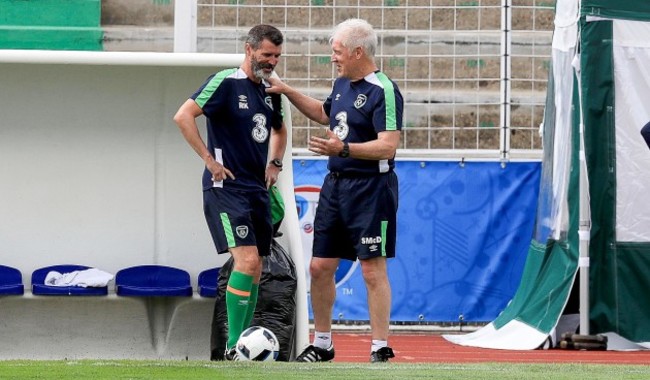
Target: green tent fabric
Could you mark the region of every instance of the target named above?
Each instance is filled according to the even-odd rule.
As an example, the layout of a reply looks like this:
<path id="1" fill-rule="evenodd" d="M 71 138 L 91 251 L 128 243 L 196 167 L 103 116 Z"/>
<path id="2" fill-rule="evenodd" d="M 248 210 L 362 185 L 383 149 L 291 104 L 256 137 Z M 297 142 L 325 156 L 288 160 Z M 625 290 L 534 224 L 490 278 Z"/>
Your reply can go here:
<path id="1" fill-rule="evenodd" d="M 646 40 L 650 33 L 650 2 L 638 0 L 619 2 L 608 0 L 559 0 L 557 4 L 551 68 L 544 121 L 544 152 L 537 222 L 520 285 L 512 300 L 498 317 L 485 327 L 467 335 L 445 335 L 446 339 L 461 345 L 503 349 L 535 349 L 559 335 L 556 329 L 568 302 L 579 268 L 589 273 L 588 297 L 590 306 L 587 314 L 590 334 L 603 334 L 609 337 L 608 349 L 650 349 L 650 299 L 646 296 L 650 283 L 650 202 L 646 199 L 650 185 L 650 151 L 639 131 L 650 121 L 650 44 Z M 584 289 L 580 289 L 581 297 L 586 297 Z"/>
<path id="2" fill-rule="evenodd" d="M 566 51 L 554 52 L 553 64 L 546 105 L 544 121 L 544 155 L 542 165 L 542 176 L 534 236 L 531 243 L 519 288 L 505 310 L 491 323 L 476 332 L 464 335 L 443 335 L 446 339 L 457 344 L 496 349 L 534 349 L 543 344 L 556 326 L 568 299 L 578 268 L 578 165 L 579 141 L 573 137 L 579 135 L 578 109 L 562 106 L 577 99 L 576 83 L 571 64 L 575 49 L 571 48 Z"/>
<path id="3" fill-rule="evenodd" d="M 618 20 L 618 19 L 590 21 L 585 16 L 581 21 L 581 67 L 583 80 L 582 91 L 585 130 L 586 160 L 588 170 L 591 219 L 590 260 L 590 333 L 613 333 L 646 347 L 650 341 L 650 301 L 647 296 L 647 290 L 650 286 L 650 219 L 646 196 L 650 187 L 650 164 L 650 152 L 641 137 L 640 130 L 650 119 L 650 107 L 647 100 L 650 95 L 650 73 L 646 71 L 650 57 L 650 48 L 645 41 L 650 32 L 650 2 L 632 1 L 634 8 L 627 1 L 617 9 L 599 13 L 612 17 L 627 17 L 633 13 L 633 20 L 645 19 L 646 22 Z M 605 1 L 593 2 L 601 4 L 600 11 Z"/>
<path id="4" fill-rule="evenodd" d="M 577 5 L 565 7 L 568 14 L 556 16 L 556 31 L 554 35 L 554 45 L 544 118 L 543 133 L 544 152 L 535 228 L 519 288 L 503 312 L 491 323 L 476 332 L 464 335 L 443 335 L 446 339 L 457 344 L 497 349 L 535 349 L 545 342 L 558 322 L 567 301 L 578 270 L 578 232 L 579 140 L 574 137 L 579 136 L 579 109 L 570 105 L 578 99 L 577 80 L 572 65 L 577 39 Z"/>
<path id="5" fill-rule="evenodd" d="M 650 12 L 650 3 L 646 0 L 626 0 L 622 1 L 616 0 L 584 0 L 580 1 L 581 13 L 584 16 L 595 16 L 605 18 L 610 18 L 628 20 L 648 21 Z"/>

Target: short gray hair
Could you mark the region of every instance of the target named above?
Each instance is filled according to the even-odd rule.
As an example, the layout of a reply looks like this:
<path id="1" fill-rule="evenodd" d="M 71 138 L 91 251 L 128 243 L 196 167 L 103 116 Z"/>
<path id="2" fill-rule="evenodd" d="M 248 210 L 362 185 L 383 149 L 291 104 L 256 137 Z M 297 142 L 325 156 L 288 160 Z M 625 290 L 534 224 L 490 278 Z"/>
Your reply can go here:
<path id="1" fill-rule="evenodd" d="M 337 25 L 332 32 L 329 42 L 331 45 L 335 38 L 339 39 L 343 46 L 351 50 L 357 47 L 362 47 L 368 56 L 374 57 L 378 43 L 377 35 L 372 26 L 366 20 L 354 18 L 344 21 Z"/>

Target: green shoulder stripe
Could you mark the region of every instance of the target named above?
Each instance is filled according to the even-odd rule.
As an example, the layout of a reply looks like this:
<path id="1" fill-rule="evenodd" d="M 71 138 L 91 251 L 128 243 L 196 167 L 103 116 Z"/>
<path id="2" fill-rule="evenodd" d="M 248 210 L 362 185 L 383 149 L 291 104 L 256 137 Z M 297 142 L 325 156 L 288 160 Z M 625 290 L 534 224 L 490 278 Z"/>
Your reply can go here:
<path id="1" fill-rule="evenodd" d="M 376 75 L 380 82 L 382 83 L 384 92 L 386 109 L 386 131 L 393 131 L 397 130 L 396 102 L 395 99 L 394 87 L 393 84 L 385 74 L 379 71 Z"/>
<path id="2" fill-rule="evenodd" d="M 214 93 L 219 86 L 225 78 L 237 71 L 237 68 L 223 70 L 217 73 L 204 88 L 197 98 L 194 100 L 201 109 Z"/>

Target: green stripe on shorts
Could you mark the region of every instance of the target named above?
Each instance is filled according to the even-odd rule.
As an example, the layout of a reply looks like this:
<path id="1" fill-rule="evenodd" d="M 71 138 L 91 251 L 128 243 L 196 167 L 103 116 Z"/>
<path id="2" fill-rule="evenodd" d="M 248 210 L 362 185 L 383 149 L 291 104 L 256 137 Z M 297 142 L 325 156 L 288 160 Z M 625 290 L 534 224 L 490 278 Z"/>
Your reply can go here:
<path id="1" fill-rule="evenodd" d="M 386 257 L 386 234 L 388 225 L 388 221 L 382 221 L 381 224 L 381 250 L 382 256 Z"/>
<path id="2" fill-rule="evenodd" d="M 228 216 L 226 213 L 220 213 L 220 216 L 225 233 L 229 248 L 232 248 L 236 246 L 232 229 Z"/>

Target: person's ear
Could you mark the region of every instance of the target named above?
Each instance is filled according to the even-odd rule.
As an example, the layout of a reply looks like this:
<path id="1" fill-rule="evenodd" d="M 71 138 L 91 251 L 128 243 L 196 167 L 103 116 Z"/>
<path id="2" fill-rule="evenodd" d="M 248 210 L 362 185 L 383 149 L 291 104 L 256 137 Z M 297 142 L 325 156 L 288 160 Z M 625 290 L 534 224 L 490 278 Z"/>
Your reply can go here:
<path id="1" fill-rule="evenodd" d="M 361 59 L 361 58 L 363 54 L 363 47 L 359 46 L 355 48 L 355 55 L 356 59 Z"/>

